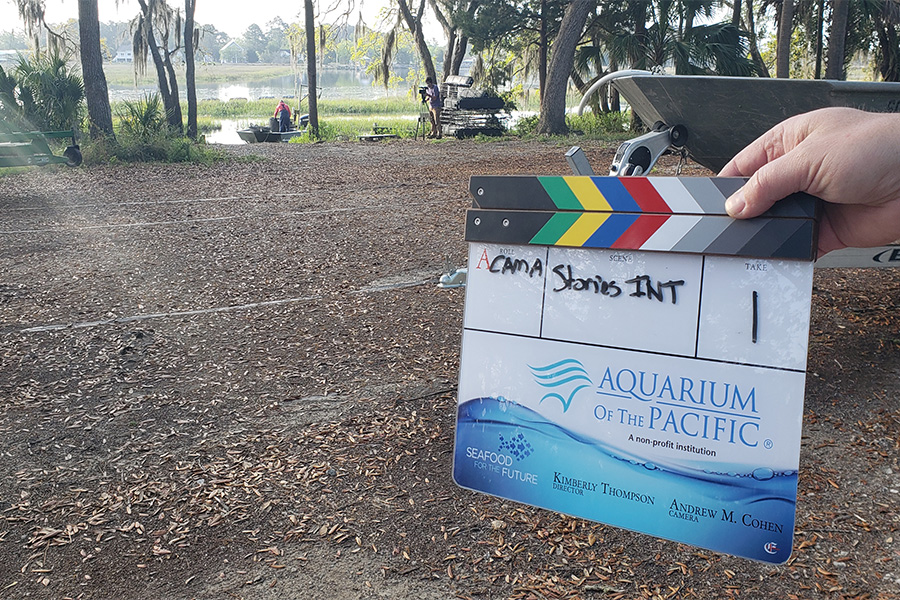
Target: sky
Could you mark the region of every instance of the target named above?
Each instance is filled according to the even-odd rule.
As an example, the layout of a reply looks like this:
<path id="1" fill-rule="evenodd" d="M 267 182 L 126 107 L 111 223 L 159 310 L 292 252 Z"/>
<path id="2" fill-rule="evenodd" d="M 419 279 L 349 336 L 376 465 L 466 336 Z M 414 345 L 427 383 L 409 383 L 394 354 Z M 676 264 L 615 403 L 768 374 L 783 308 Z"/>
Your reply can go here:
<path id="1" fill-rule="evenodd" d="M 300 0 L 288 0 L 281 2 L 264 2 L 259 4 L 246 0 L 197 0 L 195 20 L 201 24 L 210 24 L 234 37 L 241 36 L 250 24 L 255 23 L 265 30 L 265 24 L 279 15 L 285 22 L 300 21 L 299 15 L 304 3 Z M 363 20 L 370 26 L 377 26 L 377 12 L 391 0 L 323 0 L 318 3 L 324 8 L 336 3 L 339 9 L 332 13 L 336 16 L 345 10 L 352 1 L 355 7 L 354 13 L 363 12 Z M 115 0 L 99 0 L 99 17 L 101 22 L 130 20 L 138 11 L 138 0 L 120 0 L 117 8 Z M 47 21 L 51 23 L 66 21 L 70 18 L 77 18 L 77 0 L 45 0 Z M 14 0 L 0 0 L 0 31 L 23 29 Z M 183 3 L 178 0 L 170 0 L 170 5 L 183 7 Z M 353 17 L 349 21 L 355 25 L 357 18 Z M 436 37 L 428 31 L 427 38 Z M 326 15 L 323 20 L 327 22 L 331 20 Z"/>

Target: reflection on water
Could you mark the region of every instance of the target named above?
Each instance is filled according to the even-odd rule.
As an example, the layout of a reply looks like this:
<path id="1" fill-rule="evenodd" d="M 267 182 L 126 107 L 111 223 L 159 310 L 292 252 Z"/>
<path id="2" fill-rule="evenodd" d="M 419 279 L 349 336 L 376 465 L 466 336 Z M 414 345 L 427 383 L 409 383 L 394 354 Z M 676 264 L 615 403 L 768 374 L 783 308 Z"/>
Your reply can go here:
<path id="1" fill-rule="evenodd" d="M 309 93 L 306 75 L 300 77 L 294 74 L 287 74 L 283 76 L 243 83 L 197 83 L 197 95 L 199 100 L 219 100 L 226 101 L 237 97 L 252 100 L 270 98 L 294 98 L 300 95 L 305 96 Z M 406 96 L 407 88 L 397 88 L 386 90 L 380 85 L 373 85 L 373 78 L 364 72 L 348 70 L 323 70 L 317 74 L 319 98 L 331 100 L 338 99 L 368 99 L 392 96 Z M 158 92 L 155 84 L 145 84 L 140 86 L 109 86 L 109 92 L 111 101 L 126 100 L 136 100 L 148 94 Z M 186 98 L 186 91 L 183 85 L 179 91 L 182 99 Z M 287 65 L 284 70 L 289 71 Z"/>
<path id="2" fill-rule="evenodd" d="M 207 143 L 224 144 L 242 144 L 246 143 L 237 135 L 237 130 L 248 127 L 251 122 L 251 119 L 242 119 L 238 120 L 220 120 L 221 129 L 207 134 L 205 136 Z"/>

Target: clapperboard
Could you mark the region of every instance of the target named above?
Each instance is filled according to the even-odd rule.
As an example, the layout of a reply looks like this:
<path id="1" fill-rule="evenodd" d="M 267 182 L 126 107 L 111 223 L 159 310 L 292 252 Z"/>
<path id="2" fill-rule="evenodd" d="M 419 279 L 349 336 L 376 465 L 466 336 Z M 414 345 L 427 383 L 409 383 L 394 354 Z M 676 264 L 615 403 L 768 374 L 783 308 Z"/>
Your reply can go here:
<path id="1" fill-rule="evenodd" d="M 724 201 L 745 179 L 656 177 L 560 177 L 500 176 L 471 178 L 472 209 L 467 212 L 468 271 L 453 472 L 455 481 L 465 488 L 639 532 L 770 563 L 784 563 L 792 552 L 818 201 L 798 193 L 757 219 L 737 221 L 724 214 Z"/>

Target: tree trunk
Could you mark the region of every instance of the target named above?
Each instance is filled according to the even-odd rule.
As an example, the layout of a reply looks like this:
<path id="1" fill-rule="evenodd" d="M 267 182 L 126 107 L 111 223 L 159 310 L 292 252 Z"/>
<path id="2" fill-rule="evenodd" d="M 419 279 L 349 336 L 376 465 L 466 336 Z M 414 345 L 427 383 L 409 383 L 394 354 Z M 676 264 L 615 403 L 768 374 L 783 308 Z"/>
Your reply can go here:
<path id="1" fill-rule="evenodd" d="M 753 10 L 753 4 L 752 0 L 746 0 L 746 14 L 747 20 L 745 29 L 748 33 L 748 39 L 751 57 L 761 77 L 770 77 L 771 76 L 759 50 L 755 28 L 755 22 Z"/>
<path id="2" fill-rule="evenodd" d="M 167 115 L 167 119 L 170 124 L 175 109 L 172 94 L 170 90 L 165 67 L 157 44 L 152 30 L 152 26 L 148 25 L 149 29 L 147 36 L 147 41 L 157 74 L 159 89 Z"/>
<path id="3" fill-rule="evenodd" d="M 452 66 L 458 38 L 458 33 L 456 29 L 444 30 L 447 38 L 447 43 L 442 68 L 443 78 L 445 81 L 447 77 L 452 74 Z"/>
<path id="4" fill-rule="evenodd" d="M 689 11 L 686 16 L 682 32 L 681 33 L 680 41 L 690 45 L 690 39 L 692 35 L 695 12 Z M 675 55 L 676 67 L 676 74 L 686 74 L 690 73 L 690 66 L 689 59 L 680 53 Z"/>
<path id="5" fill-rule="evenodd" d="M 406 0 L 397 0 L 401 14 L 415 40 L 416 47 L 426 73 L 426 77 L 430 77 L 433 81 L 438 82 L 438 80 L 431 55 L 424 37 L 420 19 L 413 16 L 407 4 Z"/>
<path id="6" fill-rule="evenodd" d="M 462 63 L 466 55 L 468 47 L 469 37 L 458 31 L 456 39 L 456 46 L 453 53 L 453 61 L 451 65 L 451 75 L 459 75 Z M 473 19 L 477 10 L 480 6 L 480 0 L 471 0 L 468 5 L 466 10 L 469 17 Z"/>
<path id="7" fill-rule="evenodd" d="M 102 64 L 98 8 L 98 0 L 78 0 L 79 17 L 80 55 L 89 119 L 89 129 L 92 139 L 104 136 L 114 139 L 114 135 L 107 83 Z"/>
<path id="8" fill-rule="evenodd" d="M 452 75 L 459 75 L 462 63 L 466 56 L 469 38 L 461 33 L 457 35 L 456 42 L 456 46 L 454 50 L 450 73 Z"/>
<path id="9" fill-rule="evenodd" d="M 310 137 L 317 139 L 319 135 L 319 130 L 317 106 L 317 83 L 316 60 L 316 46 L 314 18 L 314 13 L 312 0 L 304 0 L 305 26 L 306 31 L 307 53 L 307 65 L 308 85 L 309 123 L 308 125 Z"/>
<path id="10" fill-rule="evenodd" d="M 185 0 L 184 46 L 185 56 L 185 73 L 187 93 L 188 114 L 187 121 L 187 136 L 196 141 L 198 132 L 197 117 L 196 79 L 195 74 L 195 44 L 194 17 L 196 5 L 196 0 Z"/>
<path id="11" fill-rule="evenodd" d="M 633 2 L 632 15 L 634 25 L 635 37 L 638 41 L 640 47 L 645 48 L 649 47 L 648 40 L 648 34 L 646 25 L 647 21 L 647 11 L 652 8 L 648 2 Z M 641 51 L 637 56 L 632 58 L 635 69 L 648 70 L 648 56 L 646 52 Z M 643 122 L 636 111 L 632 110 L 630 113 L 630 130 L 637 132 L 643 130 L 644 127 Z"/>
<path id="12" fill-rule="evenodd" d="M 731 24 L 736 28 L 740 28 L 741 18 L 741 0 L 734 0 L 733 5 L 733 10 Z"/>
<path id="13" fill-rule="evenodd" d="M 777 38 L 776 49 L 776 78 L 790 78 L 790 65 L 791 43 L 793 19 L 793 0 L 782 0 L 781 7 L 779 13 Z M 838 3 L 846 4 L 847 0 L 837 0 Z"/>
<path id="14" fill-rule="evenodd" d="M 633 19 L 635 31 L 635 37 L 643 47 L 647 45 L 647 33 L 646 26 L 648 3 L 642 2 L 637 2 L 633 4 Z M 647 70 L 647 56 L 645 52 L 640 52 L 638 56 L 632 58 L 634 65 L 634 69 Z"/>
<path id="15" fill-rule="evenodd" d="M 165 51 L 165 55 L 163 63 L 169 79 L 169 88 L 171 96 L 172 108 L 169 125 L 172 130 L 180 135 L 183 134 L 183 117 L 180 103 L 177 79 L 176 73 L 172 64 L 168 51 Z"/>
<path id="16" fill-rule="evenodd" d="M 848 0 L 832 0 L 832 20 L 828 43 L 827 61 L 825 79 L 841 80 L 845 78 L 844 70 L 845 56 L 845 45 L 848 22 L 848 14 L 849 4 Z"/>
<path id="17" fill-rule="evenodd" d="M 138 0 L 142 14 L 142 22 L 140 26 L 146 28 L 143 36 L 138 33 L 135 38 L 137 44 L 139 39 L 148 46 L 156 70 L 159 89 L 168 122 L 171 128 L 175 113 L 180 114 L 180 108 L 177 96 L 173 97 L 167 77 L 166 68 L 153 32 L 152 15 L 145 0 Z M 144 54 L 135 46 L 134 51 L 134 57 Z M 179 118 L 178 125 L 178 131 L 182 126 Z"/>
<path id="18" fill-rule="evenodd" d="M 452 66 L 458 38 L 460 34 L 457 28 L 450 24 L 450 23 L 441 10 L 436 0 L 428 0 L 434 14 L 441 26 L 447 39 L 442 69 L 444 81 L 452 72 Z"/>
<path id="19" fill-rule="evenodd" d="M 554 135 L 567 133 L 568 129 L 565 120 L 565 107 L 567 83 L 574 64 L 574 53 L 589 13 L 596 4 L 593 0 L 573 0 L 567 7 L 556 38 L 553 44 L 553 51 L 549 66 L 546 89 L 542 95 L 540 109 L 540 116 L 536 129 L 537 133 Z"/>
<path id="20" fill-rule="evenodd" d="M 539 98 L 543 100 L 545 93 L 545 87 L 547 83 L 547 69 L 548 49 L 549 41 L 547 33 L 547 15 L 546 17 L 547 5 L 546 0 L 541 0 L 540 5 L 539 51 L 539 63 L 538 67 L 539 81 Z"/>
<path id="21" fill-rule="evenodd" d="M 887 82 L 896 82 L 900 81 L 900 53 L 898 53 L 898 47 L 897 32 L 895 26 L 891 23 L 881 18 L 876 26 L 880 48 L 880 55 L 878 61 L 878 68 L 883 80 Z"/>
<path id="22" fill-rule="evenodd" d="M 824 10 L 824 0 L 818 0 L 817 5 L 816 30 L 816 47 L 815 66 L 814 79 L 821 79 L 822 75 L 823 51 Z"/>

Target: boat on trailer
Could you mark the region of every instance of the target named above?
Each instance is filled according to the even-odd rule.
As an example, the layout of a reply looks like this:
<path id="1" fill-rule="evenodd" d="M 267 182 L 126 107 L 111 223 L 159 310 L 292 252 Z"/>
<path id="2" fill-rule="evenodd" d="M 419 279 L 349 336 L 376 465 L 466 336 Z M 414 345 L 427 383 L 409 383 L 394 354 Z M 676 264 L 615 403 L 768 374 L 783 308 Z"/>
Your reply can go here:
<path id="1" fill-rule="evenodd" d="M 816 109 L 835 106 L 857 108 L 872 112 L 900 112 L 900 83 L 823 80 L 809 80 L 742 77 L 658 75 L 641 73 L 615 79 L 612 83 L 647 125 L 659 122 L 666 127 L 682 126 L 685 130 L 685 147 L 695 161 L 717 172 L 739 151 L 759 136 L 786 118 Z"/>
<path id="2" fill-rule="evenodd" d="M 629 71 L 605 76 L 607 81 L 600 80 L 589 89 L 578 108 L 580 115 L 592 93 L 606 83 L 612 83 L 646 124 L 653 124 L 650 132 L 619 145 L 609 175 L 637 175 L 649 173 L 658 158 L 666 152 L 681 153 L 717 173 L 739 152 L 758 137 L 785 119 L 805 112 L 828 107 L 850 107 L 872 112 L 900 113 L 900 83 L 701 76 L 659 75 L 646 72 Z M 900 267 L 900 239 L 892 244 L 871 248 L 847 248 L 829 253 L 815 262 L 817 267 Z M 592 175 L 593 171 L 582 155 L 580 148 L 574 147 L 566 156 L 576 175 Z"/>

